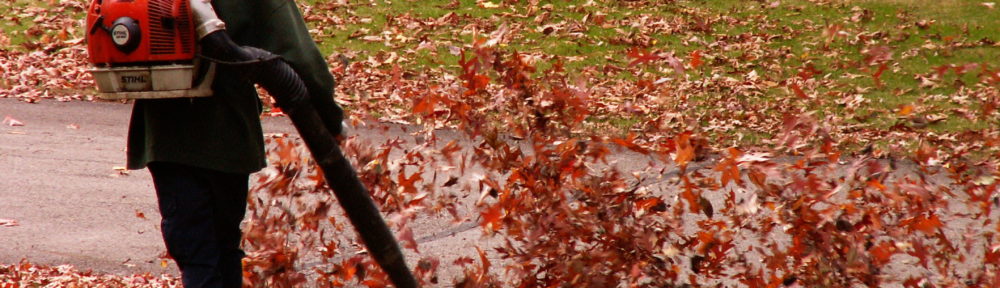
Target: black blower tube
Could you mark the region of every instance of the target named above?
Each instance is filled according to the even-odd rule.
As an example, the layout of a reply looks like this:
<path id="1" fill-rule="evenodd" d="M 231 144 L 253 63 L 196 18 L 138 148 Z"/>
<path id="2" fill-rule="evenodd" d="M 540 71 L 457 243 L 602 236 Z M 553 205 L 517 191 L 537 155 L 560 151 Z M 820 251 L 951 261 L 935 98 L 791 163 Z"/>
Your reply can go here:
<path id="1" fill-rule="evenodd" d="M 234 43 L 224 31 L 217 31 L 207 35 L 201 40 L 202 54 L 207 59 L 226 65 L 238 65 L 245 66 L 246 76 L 251 82 L 258 84 L 269 92 L 275 99 L 278 105 L 289 117 L 316 161 L 330 186 L 371 254 L 396 286 L 402 288 L 420 287 L 418 283 L 406 265 L 404 256 L 395 238 L 381 216 L 380 212 L 348 160 L 343 154 L 335 137 L 340 133 L 340 123 L 336 122 L 337 127 L 329 127 L 332 121 L 323 121 L 320 111 L 310 101 L 306 87 L 296 72 L 278 56 L 264 50 L 251 47 L 241 47 Z"/>

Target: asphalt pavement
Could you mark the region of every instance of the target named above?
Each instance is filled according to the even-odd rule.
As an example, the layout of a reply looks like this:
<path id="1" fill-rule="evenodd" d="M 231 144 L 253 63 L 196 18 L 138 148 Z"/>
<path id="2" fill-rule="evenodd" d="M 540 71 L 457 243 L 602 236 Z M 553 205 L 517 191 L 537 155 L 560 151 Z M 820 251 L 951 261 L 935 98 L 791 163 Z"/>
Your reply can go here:
<path id="1" fill-rule="evenodd" d="M 82 271 L 121 274 L 147 273 L 179 275 L 172 261 L 161 261 L 165 251 L 160 234 L 158 213 L 151 179 L 147 170 L 125 171 L 125 144 L 131 105 L 119 103 L 44 100 L 38 103 L 27 103 L 12 99 L 0 99 L 0 118 L 6 119 L 0 127 L 0 263 L 16 263 L 24 259 L 36 264 L 51 265 L 72 265 Z M 476 256 L 476 246 L 490 245 L 490 241 L 481 239 L 482 233 L 474 221 L 459 223 L 444 221 L 445 215 L 418 218 L 410 224 L 423 254 L 439 256 L 444 264 L 462 256 Z M 350 132 L 374 143 L 392 138 L 414 141 L 404 126 L 387 124 L 356 128 Z M 265 134 L 278 133 L 296 135 L 294 128 L 286 117 L 262 118 Z M 407 260 L 413 265 L 421 256 L 407 250 Z M 345 247 L 342 255 L 353 255 L 357 247 Z"/>

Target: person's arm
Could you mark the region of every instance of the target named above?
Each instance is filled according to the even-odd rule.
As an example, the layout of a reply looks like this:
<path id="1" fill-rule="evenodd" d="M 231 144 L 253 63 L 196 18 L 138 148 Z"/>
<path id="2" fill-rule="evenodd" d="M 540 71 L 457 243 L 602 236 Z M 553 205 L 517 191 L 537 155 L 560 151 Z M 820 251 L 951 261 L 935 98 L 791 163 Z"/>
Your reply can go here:
<path id="1" fill-rule="evenodd" d="M 293 1 L 282 0 L 272 1 L 265 2 L 277 3 L 268 15 L 256 28 L 261 36 L 255 46 L 279 55 L 299 74 L 310 94 L 311 102 L 315 106 L 331 134 L 338 136 L 342 133 L 343 109 L 335 102 L 334 95 L 335 81 L 330 71 L 327 63 L 310 34 L 307 26 L 298 8 Z"/>

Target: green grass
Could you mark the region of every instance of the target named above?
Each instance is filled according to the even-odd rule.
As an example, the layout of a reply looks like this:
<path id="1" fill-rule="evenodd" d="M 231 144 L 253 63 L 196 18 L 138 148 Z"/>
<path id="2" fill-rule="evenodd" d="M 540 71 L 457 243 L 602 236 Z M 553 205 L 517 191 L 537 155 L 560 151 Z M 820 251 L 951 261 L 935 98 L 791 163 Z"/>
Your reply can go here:
<path id="1" fill-rule="evenodd" d="M 21 8 L 33 5 L 43 8 L 47 8 L 49 6 L 43 2 L 38 1 L 16 0 L 14 1 L 6 1 L 0 2 L 0 14 L 2 18 L 0 22 L 0 31 L 10 39 L 11 46 L 17 46 L 32 38 L 23 33 L 32 26 L 32 19 L 24 19 L 17 15 L 14 8 Z M 13 21 L 13 19 L 18 19 L 18 21 Z"/>
<path id="2" fill-rule="evenodd" d="M 779 1 L 681 0 L 668 4 L 636 5 L 631 1 L 595 1 L 573 0 L 543 1 L 534 9 L 523 3 L 493 8 L 479 7 L 477 1 L 461 0 L 458 7 L 449 8 L 450 0 L 349 1 L 348 6 L 327 5 L 325 0 L 307 0 L 304 4 L 313 6 L 313 14 L 341 20 L 331 25 L 317 20 L 309 23 L 324 35 L 319 46 L 324 54 L 348 53 L 357 55 L 353 62 L 395 53 L 409 60 L 398 64 L 408 71 L 443 70 L 453 74 L 458 72 L 458 56 L 452 53 L 454 48 L 465 49 L 477 38 L 486 38 L 501 25 L 524 28 L 496 49 L 534 55 L 560 56 L 571 79 L 586 70 L 599 71 L 604 67 L 627 67 L 631 60 L 625 52 L 634 46 L 625 42 L 639 39 L 645 51 L 673 52 L 685 62 L 692 51 L 706 51 L 706 62 L 716 59 L 737 59 L 741 67 L 710 64 L 677 76 L 664 64 L 644 64 L 634 71 L 608 75 L 609 79 L 633 81 L 670 77 L 676 79 L 702 80 L 714 75 L 743 79 L 750 70 L 776 83 L 793 78 L 807 62 L 823 72 L 816 77 L 832 79 L 808 92 L 824 99 L 807 103 L 792 102 L 820 115 L 860 115 L 846 122 L 872 129 L 888 129 L 901 121 L 894 112 L 902 105 L 917 104 L 927 113 L 951 114 L 955 108 L 978 109 L 978 101 L 971 101 L 967 108 L 938 95 L 952 95 L 962 87 L 955 84 L 958 79 L 970 88 L 980 84 L 975 71 L 959 77 L 950 72 L 945 74 L 936 88 L 921 88 L 915 75 L 930 75 L 938 66 L 985 63 L 995 69 L 999 67 L 1000 47 L 987 45 L 958 48 L 948 47 L 955 42 L 968 43 L 1000 41 L 1000 7 L 988 9 L 978 0 L 852 0 L 828 1 L 785 0 Z M 30 28 L 31 19 L 22 19 L 19 25 L 11 24 L 11 8 L 45 4 L 41 2 L 15 0 L 0 2 L 0 12 L 4 15 L 0 27 L 15 47 L 28 40 L 23 31 Z M 862 50 L 887 45 L 892 53 L 892 69 L 881 75 L 883 86 L 876 86 L 871 75 L 876 67 L 865 64 Z M 928 131 L 941 132 L 969 131 L 988 128 L 995 119 L 968 120 L 959 116 L 927 126 Z M 644 34 L 648 24 L 629 25 L 646 19 L 668 22 L 667 28 L 707 20 L 715 21 L 708 31 L 659 32 Z M 763 34 L 775 37 L 760 46 L 726 50 L 710 45 L 716 40 Z M 403 27 L 398 19 L 412 17 L 424 22 L 431 22 L 452 12 L 459 17 L 458 23 L 420 31 Z M 706 91 L 688 97 L 697 108 L 689 113 L 707 113 L 717 108 L 712 105 L 727 96 L 726 92 Z M 763 90 L 763 95 L 740 100 L 763 103 L 795 97 L 785 84 Z M 631 116 L 609 116 L 594 119 L 621 132 L 645 122 Z M 857 90 L 869 101 L 854 111 L 835 104 L 835 96 Z M 759 131 L 731 131 L 744 136 L 744 140 L 753 145 L 772 135 Z M 408 41 L 370 42 L 363 36 L 384 35 L 406 37 Z M 830 38 L 823 30 L 837 26 L 844 35 Z M 538 74 L 550 67 L 552 59 L 537 62 Z M 423 41 L 433 44 L 433 49 L 415 51 Z M 881 34 L 881 39 L 858 42 L 858 38 Z M 597 25 L 594 20 L 600 17 L 608 24 L 622 21 L 622 25 Z M 543 33 L 548 24 L 560 28 L 550 33 Z M 747 55 L 758 55 L 764 59 L 744 60 Z M 591 21 L 576 27 L 585 17 Z"/>

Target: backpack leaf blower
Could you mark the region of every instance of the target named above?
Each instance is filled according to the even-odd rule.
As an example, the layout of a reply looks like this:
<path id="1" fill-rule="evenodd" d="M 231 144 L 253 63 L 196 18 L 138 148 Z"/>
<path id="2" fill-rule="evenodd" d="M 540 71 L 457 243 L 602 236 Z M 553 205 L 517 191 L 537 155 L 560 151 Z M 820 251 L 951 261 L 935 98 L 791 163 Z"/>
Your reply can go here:
<path id="1" fill-rule="evenodd" d="M 291 120 L 358 233 L 371 254 L 397 287 L 420 287 L 406 265 L 402 251 L 371 197 L 342 151 L 336 138 L 341 132 L 340 121 L 329 121 L 337 116 L 324 113 L 323 101 L 311 101 L 306 87 L 297 73 L 278 56 L 262 49 L 238 46 L 225 32 L 225 25 L 217 16 L 208 0 L 93 0 L 88 11 L 87 24 L 87 45 L 93 74 L 98 85 L 99 96 L 108 99 L 137 99 L 195 97 L 208 97 L 212 95 L 211 86 L 215 65 L 240 65 L 243 76 L 267 90 Z"/>

